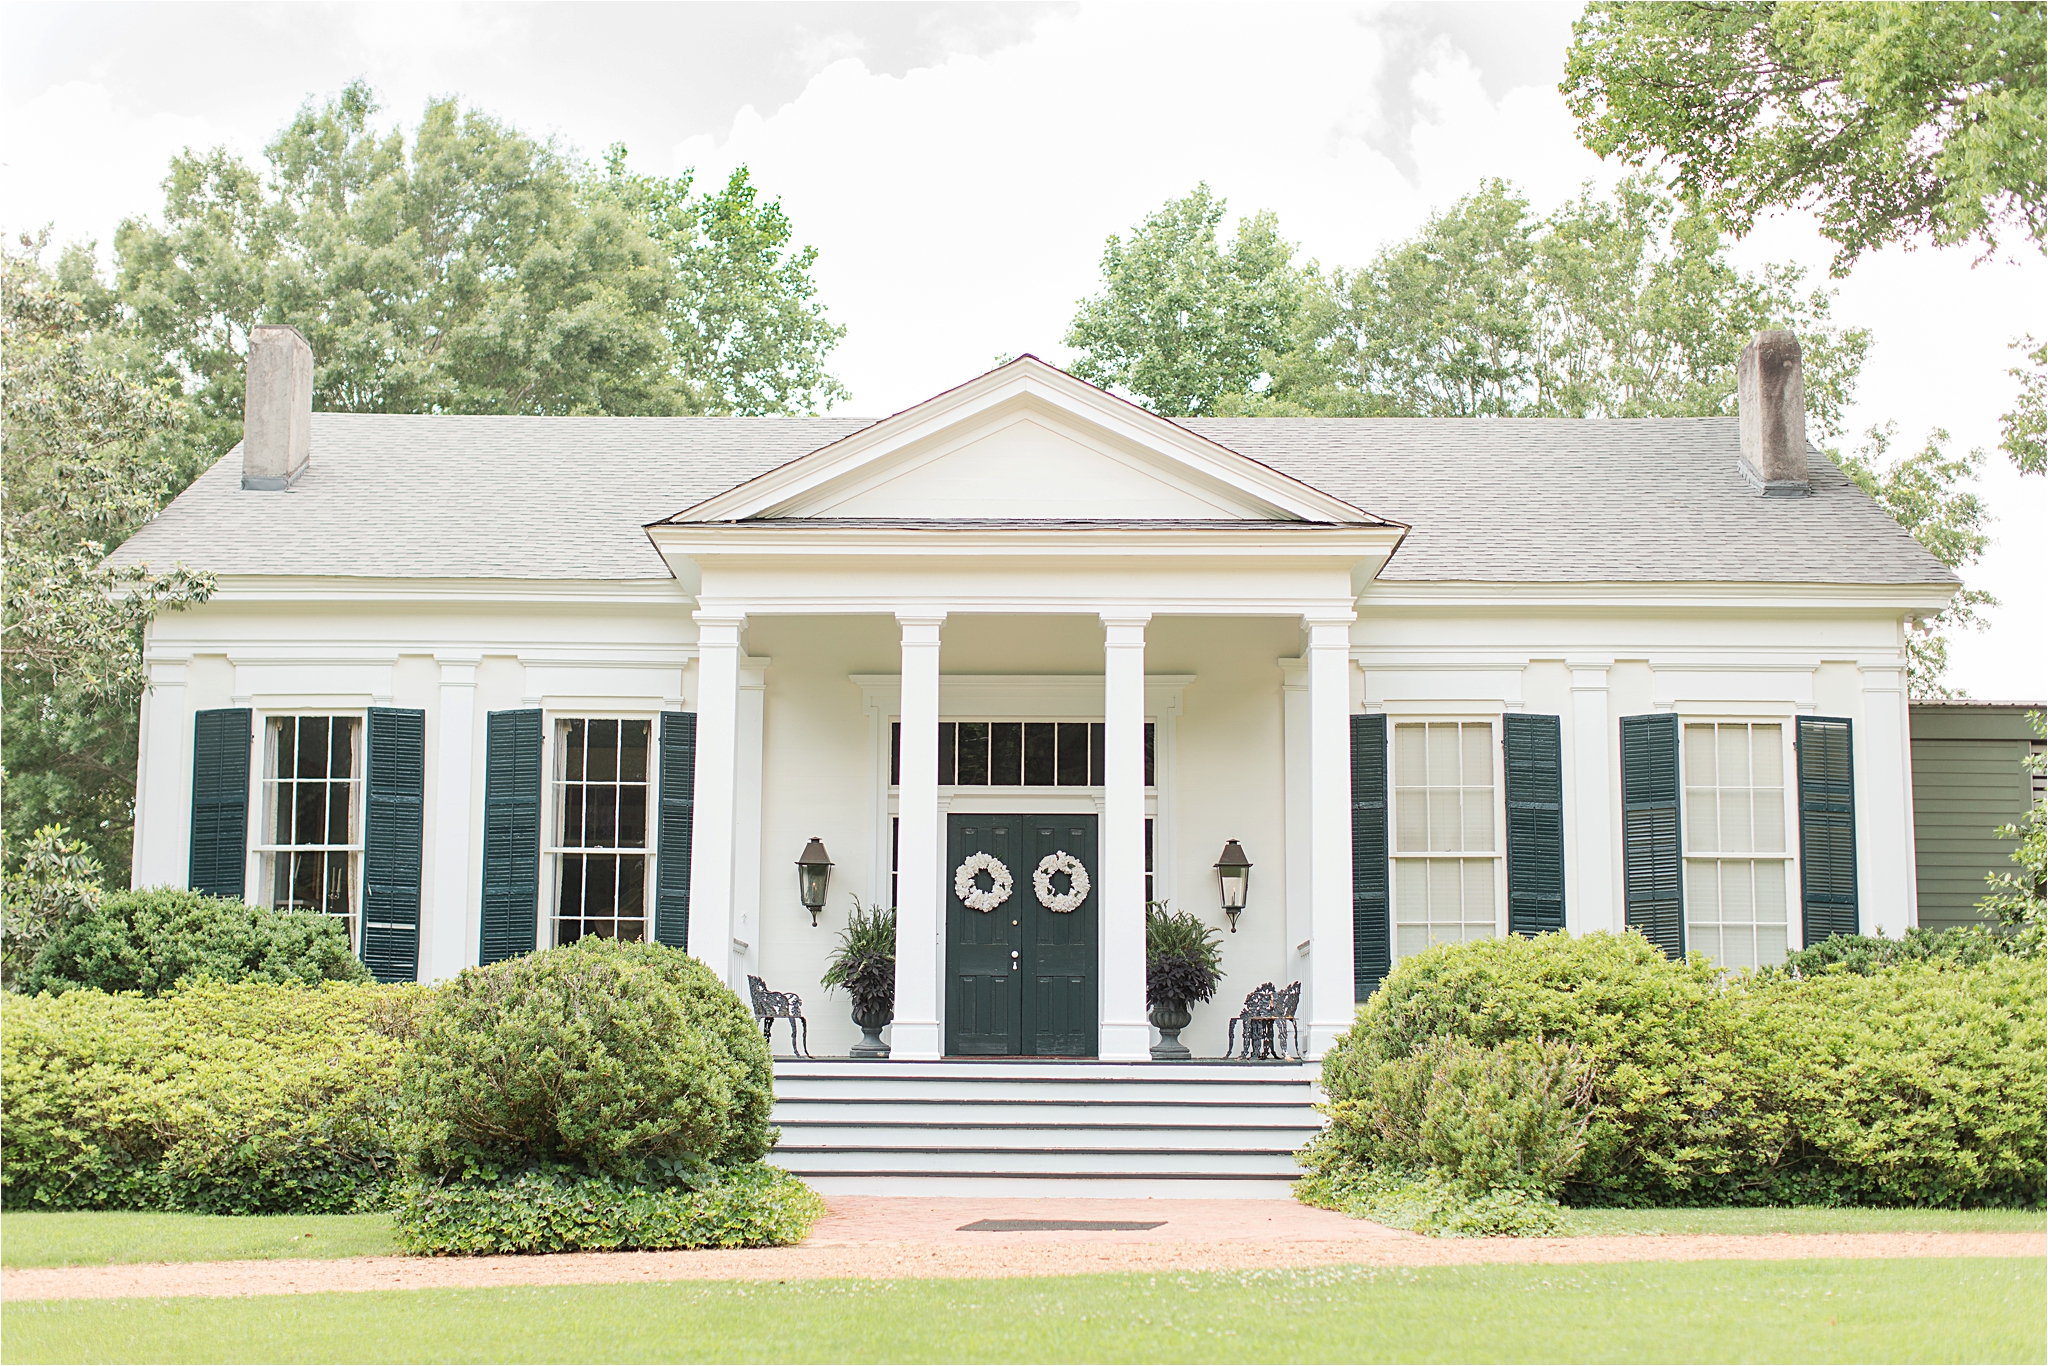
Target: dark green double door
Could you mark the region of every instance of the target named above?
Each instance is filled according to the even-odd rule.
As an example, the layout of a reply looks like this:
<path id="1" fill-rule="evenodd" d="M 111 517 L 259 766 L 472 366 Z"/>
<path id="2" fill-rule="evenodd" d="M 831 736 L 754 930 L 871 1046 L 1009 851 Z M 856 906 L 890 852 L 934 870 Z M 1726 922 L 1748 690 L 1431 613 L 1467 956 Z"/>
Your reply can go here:
<path id="1" fill-rule="evenodd" d="M 1054 913 L 1039 903 L 1032 876 L 1043 858 L 1062 851 L 1079 858 L 1093 883 L 1097 881 L 1097 816 L 947 816 L 946 1050 L 949 1055 L 1091 1057 L 1097 1054 L 1097 890 L 1071 913 Z M 968 908 L 954 890 L 954 873 L 972 854 L 990 853 L 1010 871 L 1014 886 L 1007 900 L 990 912 Z M 1068 878 L 1054 878 L 1054 893 L 1068 892 Z M 984 891 L 991 883 L 985 873 L 975 880 Z"/>

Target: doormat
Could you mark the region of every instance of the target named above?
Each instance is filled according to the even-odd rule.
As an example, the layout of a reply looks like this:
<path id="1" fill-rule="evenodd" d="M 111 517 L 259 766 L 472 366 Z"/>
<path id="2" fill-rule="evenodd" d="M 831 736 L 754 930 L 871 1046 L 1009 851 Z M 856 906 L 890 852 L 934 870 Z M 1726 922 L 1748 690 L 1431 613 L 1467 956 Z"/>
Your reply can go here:
<path id="1" fill-rule="evenodd" d="M 961 1226 L 957 1231 L 1003 1232 L 1028 1231 L 1145 1231 L 1163 1226 L 1165 1221 L 995 1219 L 984 1219 Z"/>

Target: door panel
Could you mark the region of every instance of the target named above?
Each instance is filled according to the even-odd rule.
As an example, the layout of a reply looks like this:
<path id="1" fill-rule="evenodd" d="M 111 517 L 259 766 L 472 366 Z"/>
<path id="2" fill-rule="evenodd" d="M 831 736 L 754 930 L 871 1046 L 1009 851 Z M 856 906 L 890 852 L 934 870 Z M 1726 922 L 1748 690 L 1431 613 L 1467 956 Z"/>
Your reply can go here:
<path id="1" fill-rule="evenodd" d="M 1094 1057 L 1097 1052 L 1097 894 L 1093 885 L 1087 899 L 1073 913 L 1055 914 L 1038 903 L 1031 876 L 1042 858 L 1061 849 L 1078 857 L 1096 882 L 1096 816 L 1049 817 L 954 815 L 947 819 L 946 1051 L 954 1056 L 1043 1056 Z M 952 874 L 969 855 L 984 851 L 1000 859 L 1013 875 L 1013 891 L 1007 902 L 988 914 L 971 910 L 953 893 Z M 1063 877 L 1054 890 L 1067 890 Z"/>

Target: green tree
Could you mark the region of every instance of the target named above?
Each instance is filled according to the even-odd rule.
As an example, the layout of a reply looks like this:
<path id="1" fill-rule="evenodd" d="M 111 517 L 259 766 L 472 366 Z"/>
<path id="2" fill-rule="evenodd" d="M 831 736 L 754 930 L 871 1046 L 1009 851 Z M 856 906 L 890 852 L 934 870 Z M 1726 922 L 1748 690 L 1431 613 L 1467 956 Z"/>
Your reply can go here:
<path id="1" fill-rule="evenodd" d="M 2048 344 L 2037 343 L 2030 335 L 2016 340 L 2011 344 L 2014 349 L 2024 349 L 2024 364 L 2012 368 L 2007 372 L 2019 382 L 2019 392 L 2013 408 L 2002 419 L 2001 447 L 2021 474 L 2048 474 Z"/>
<path id="2" fill-rule="evenodd" d="M 2048 247 L 2048 82 L 2044 82 L 2045 6 L 2038 0 L 1995 0 L 1974 4 L 1779 3 L 1730 0 L 1594 0 L 1576 23 L 1562 87 L 1588 147 L 1634 165 L 1669 162 L 1683 198 L 1700 201 L 1740 236 L 1770 209 L 1808 208 L 1838 248 L 1834 271 L 1841 275 L 1861 253 L 1895 242 L 1976 243 L 1989 253 L 2012 230 Z"/>
<path id="3" fill-rule="evenodd" d="M 2048 932 L 2048 804 L 2038 795 L 2023 820 L 1998 827 L 1997 835 L 2020 842 L 2009 857 L 2017 871 L 1987 872 L 1985 881 L 1991 889 L 1976 907 L 2013 933 L 2016 949 L 2038 953 Z M 2038 782 L 2047 761 L 2041 753 L 2033 753 L 2023 763 L 2032 781 Z M 2036 710 L 2029 717 L 2037 735 L 2048 737 L 2048 715 Z"/>
<path id="4" fill-rule="evenodd" d="M 1985 458 L 1980 450 L 1953 457 L 1943 451 L 1950 434 L 1937 428 L 1920 451 L 1902 458 L 1892 459 L 1888 450 L 1896 435 L 1896 423 L 1869 430 L 1861 448 L 1840 459 L 1842 470 L 1945 565 L 1959 571 L 1976 561 L 1989 545 L 1988 513 L 1978 496 L 1963 487 L 1980 473 Z M 1948 663 L 1948 632 L 1981 629 L 1986 625 L 1980 609 L 1997 605 L 1997 599 L 1985 591 L 1963 588 L 1944 611 L 1918 631 L 1908 632 L 1909 691 L 1916 696 L 1951 696 L 1954 692 L 1941 682 Z"/>
<path id="5" fill-rule="evenodd" d="M 139 699 L 145 682 L 140 650 L 143 627 L 156 612 L 204 600 L 213 584 L 178 565 L 167 572 L 102 567 L 104 554 L 157 511 L 178 475 L 155 441 L 178 420 L 179 400 L 168 386 L 136 377 L 117 346 L 90 325 L 85 305 L 42 266 L 46 234 L 0 248 L 0 467 L 0 535 L 4 535 L 4 629 L 0 629 L 4 695 L 0 703 L 0 739 L 6 759 L 4 825 L 11 847 L 23 848 L 43 825 L 70 826 L 117 880 L 125 881 L 129 861 Z"/>
<path id="6" fill-rule="evenodd" d="M 851 395 L 825 368 L 827 354 L 844 338 L 845 328 L 829 322 L 811 276 L 818 255 L 815 247 L 792 248 L 794 229 L 777 201 L 761 203 L 745 166 L 734 171 L 720 194 L 692 197 L 692 174 L 667 179 L 628 173 L 623 145 L 610 148 L 604 175 L 591 182 L 596 196 L 625 206 L 668 257 L 678 282 L 668 302 L 665 326 L 680 372 L 705 412 L 738 415 L 796 414 L 820 411 Z"/>
<path id="7" fill-rule="evenodd" d="M 1279 237 L 1275 215 L 1265 211 L 1240 220 L 1232 245 L 1225 249 L 1217 238 L 1228 205 L 1203 182 L 1184 198 L 1167 202 L 1125 240 L 1111 235 L 1102 255 L 1102 292 L 1080 303 L 1064 342 L 1080 352 L 1072 371 L 1091 383 L 1123 391 L 1151 410 L 1174 418 L 1216 413 L 1223 400 L 1257 394 L 1268 384 L 1273 355 L 1284 349 L 1303 303 L 1303 276 L 1292 264 L 1294 248 Z"/>

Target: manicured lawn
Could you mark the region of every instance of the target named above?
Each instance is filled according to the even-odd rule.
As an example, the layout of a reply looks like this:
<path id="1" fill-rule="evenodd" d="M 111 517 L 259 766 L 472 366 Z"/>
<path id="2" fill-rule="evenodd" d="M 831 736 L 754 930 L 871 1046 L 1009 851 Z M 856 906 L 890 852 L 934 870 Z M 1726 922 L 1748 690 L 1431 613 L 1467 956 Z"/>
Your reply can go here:
<path id="1" fill-rule="evenodd" d="M 2028 1258 L 1876 1261 L 1658 1263 L 1584 1267 L 1326 1268 L 1318 1270 L 960 1281 L 696 1283 L 471 1291 L 386 1292 L 237 1299 L 11 1303 L 5 1318 L 9 1362 L 54 1361 L 1438 1361 L 2041 1361 L 2048 1349 L 2041 1308 L 2048 1283 L 2042 1262 Z"/>
<path id="2" fill-rule="evenodd" d="M 1570 1211 L 1569 1235 L 1784 1234 L 1978 1232 L 2040 1232 L 2048 1228 L 2048 1212 L 2013 1210 L 1960 1210 L 1802 1207 L 1789 1209 L 1718 1208 L 1673 1210 L 1585 1209 Z"/>
<path id="3" fill-rule="evenodd" d="M 387 1215 L 265 1216 L 222 1216 L 105 1211 L 61 1212 L 18 1211 L 0 1214 L 0 1267 L 25 1267 L 161 1261 L 196 1261 L 349 1256 L 398 1253 L 398 1247 Z"/>

